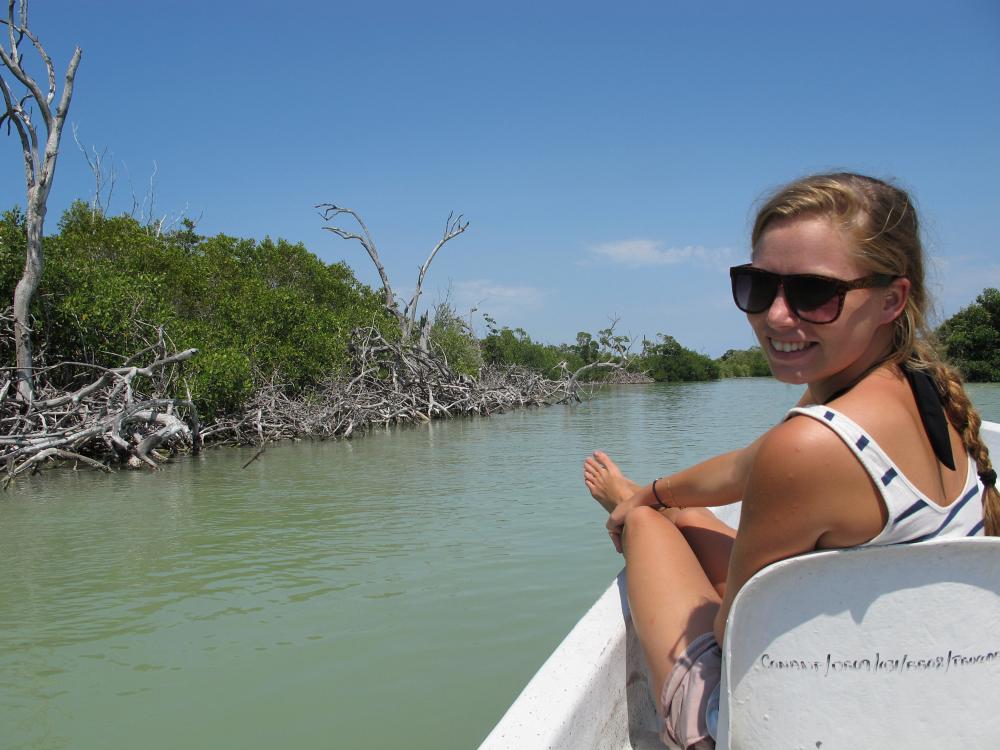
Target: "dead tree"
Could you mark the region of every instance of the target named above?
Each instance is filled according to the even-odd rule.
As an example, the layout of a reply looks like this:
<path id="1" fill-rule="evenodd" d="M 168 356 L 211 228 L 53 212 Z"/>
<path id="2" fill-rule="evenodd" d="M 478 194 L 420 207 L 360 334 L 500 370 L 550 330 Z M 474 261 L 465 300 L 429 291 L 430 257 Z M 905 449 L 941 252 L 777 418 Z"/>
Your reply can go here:
<path id="1" fill-rule="evenodd" d="M 598 331 L 598 359 L 582 366 L 570 373 L 566 361 L 561 362 L 559 366 L 562 371 L 562 378 L 567 384 L 567 389 L 576 401 L 580 401 L 581 379 L 583 375 L 598 369 L 606 369 L 611 373 L 605 380 L 614 380 L 616 376 L 626 373 L 632 359 L 631 350 L 631 340 L 629 336 L 616 334 L 615 329 L 621 319 L 617 315 L 609 319 L 609 327 Z M 649 378 L 643 378 L 637 382 L 647 382 Z"/>
<path id="2" fill-rule="evenodd" d="M 415 330 L 419 334 L 417 346 L 424 353 L 429 352 L 429 336 L 431 325 L 430 317 L 426 313 L 417 320 L 417 309 L 427 271 L 438 252 L 449 241 L 466 231 L 469 225 L 468 221 L 463 222 L 463 215 L 455 217 L 453 213 L 449 214 L 443 235 L 434 247 L 424 263 L 419 267 L 417 280 L 413 294 L 410 299 L 401 309 L 396 295 L 393 290 L 387 273 L 381 261 L 374 241 L 365 223 L 356 211 L 331 204 L 321 204 L 315 207 L 321 209 L 321 215 L 325 221 L 330 221 L 339 215 L 345 214 L 353 218 L 360 228 L 361 234 L 335 226 L 326 226 L 325 229 L 347 240 L 357 240 L 368 253 L 379 274 L 385 295 L 384 306 L 398 321 L 403 342 L 411 342 Z"/>
<path id="3" fill-rule="evenodd" d="M 82 53 L 79 47 L 75 48 L 66 72 L 61 96 L 54 112 L 52 107 L 56 97 L 57 82 L 54 64 L 37 37 L 28 27 L 27 12 L 28 0 L 20 0 L 16 19 L 15 0 L 9 0 L 7 18 L 0 21 L 7 26 L 9 49 L 0 44 L 0 60 L 13 81 L 0 74 L 0 87 L 6 108 L 0 120 L 16 130 L 22 147 L 27 194 L 26 223 L 27 241 L 25 266 L 22 277 L 16 286 L 13 303 L 15 324 L 16 376 L 19 398 L 30 404 L 35 396 L 32 363 L 32 332 L 29 319 L 31 302 L 39 284 L 43 268 L 43 229 L 48 197 L 53 180 L 62 132 L 72 95 L 75 77 Z M 26 37 L 44 64 L 48 81 L 47 91 L 43 90 L 23 66 L 23 56 L 19 48 Z M 32 119 L 35 107 L 45 129 L 45 141 L 40 143 L 37 123 Z M 23 88 L 23 92 L 14 93 L 14 80 Z"/>

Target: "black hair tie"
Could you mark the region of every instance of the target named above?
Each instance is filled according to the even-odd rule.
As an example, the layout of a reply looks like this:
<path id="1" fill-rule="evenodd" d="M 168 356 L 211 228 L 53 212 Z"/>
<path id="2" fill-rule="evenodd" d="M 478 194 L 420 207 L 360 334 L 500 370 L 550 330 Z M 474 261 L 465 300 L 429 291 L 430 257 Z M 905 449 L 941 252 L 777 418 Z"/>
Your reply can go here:
<path id="1" fill-rule="evenodd" d="M 996 487 L 997 475 L 995 470 L 991 469 L 984 472 L 980 472 L 979 475 L 981 482 L 987 487 Z"/>

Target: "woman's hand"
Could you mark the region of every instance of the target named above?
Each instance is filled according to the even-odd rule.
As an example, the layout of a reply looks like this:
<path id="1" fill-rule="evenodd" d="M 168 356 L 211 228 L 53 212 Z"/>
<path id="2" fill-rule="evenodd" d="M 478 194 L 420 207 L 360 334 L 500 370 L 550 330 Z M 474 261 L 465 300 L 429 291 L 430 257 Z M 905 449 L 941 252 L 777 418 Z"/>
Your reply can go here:
<path id="1" fill-rule="evenodd" d="M 660 506 L 652 491 L 652 486 L 648 485 L 637 490 L 627 499 L 619 503 L 609 515 L 606 527 L 617 552 L 621 554 L 623 550 L 622 545 L 622 534 L 627 515 L 635 508 L 643 506 Z"/>

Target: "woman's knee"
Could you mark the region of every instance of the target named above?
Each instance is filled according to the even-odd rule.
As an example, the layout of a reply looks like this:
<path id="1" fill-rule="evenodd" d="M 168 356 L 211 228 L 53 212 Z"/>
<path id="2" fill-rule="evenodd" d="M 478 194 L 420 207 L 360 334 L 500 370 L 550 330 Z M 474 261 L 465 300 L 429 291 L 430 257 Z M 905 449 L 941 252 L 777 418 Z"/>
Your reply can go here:
<path id="1" fill-rule="evenodd" d="M 649 506 L 641 506 L 630 511 L 626 517 L 624 525 L 624 538 L 634 538 L 650 534 L 654 534 L 661 538 L 665 536 L 675 535 L 679 536 L 676 526 L 662 515 L 659 511 Z"/>
<path id="2" fill-rule="evenodd" d="M 677 509 L 671 519 L 676 526 L 682 530 L 689 527 L 702 527 L 707 523 L 713 524 L 717 523 L 717 519 L 712 512 L 705 508 L 695 507 Z"/>

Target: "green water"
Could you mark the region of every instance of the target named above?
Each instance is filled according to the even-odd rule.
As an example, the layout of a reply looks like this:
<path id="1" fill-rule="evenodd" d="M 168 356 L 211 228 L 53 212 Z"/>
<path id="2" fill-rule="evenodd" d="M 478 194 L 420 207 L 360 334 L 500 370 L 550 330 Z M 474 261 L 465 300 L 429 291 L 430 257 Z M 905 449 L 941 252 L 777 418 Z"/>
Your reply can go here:
<path id="1" fill-rule="evenodd" d="M 395 429 L 351 441 L 276 445 L 242 471 L 253 451 L 214 450 L 156 473 L 124 472 L 110 477 L 66 471 L 20 482 L 0 499 L 0 748 L 463 748 L 476 747 L 544 659 L 621 568 L 603 530 L 602 513 L 581 485 L 580 462 L 593 448 L 604 447 L 640 480 L 748 442 L 796 400 L 799 390 L 770 380 L 732 380 L 706 384 L 641 386 L 607 390 L 589 403 Z M 1000 420 L 1000 386 L 978 386 L 972 394 L 988 419 Z"/>

